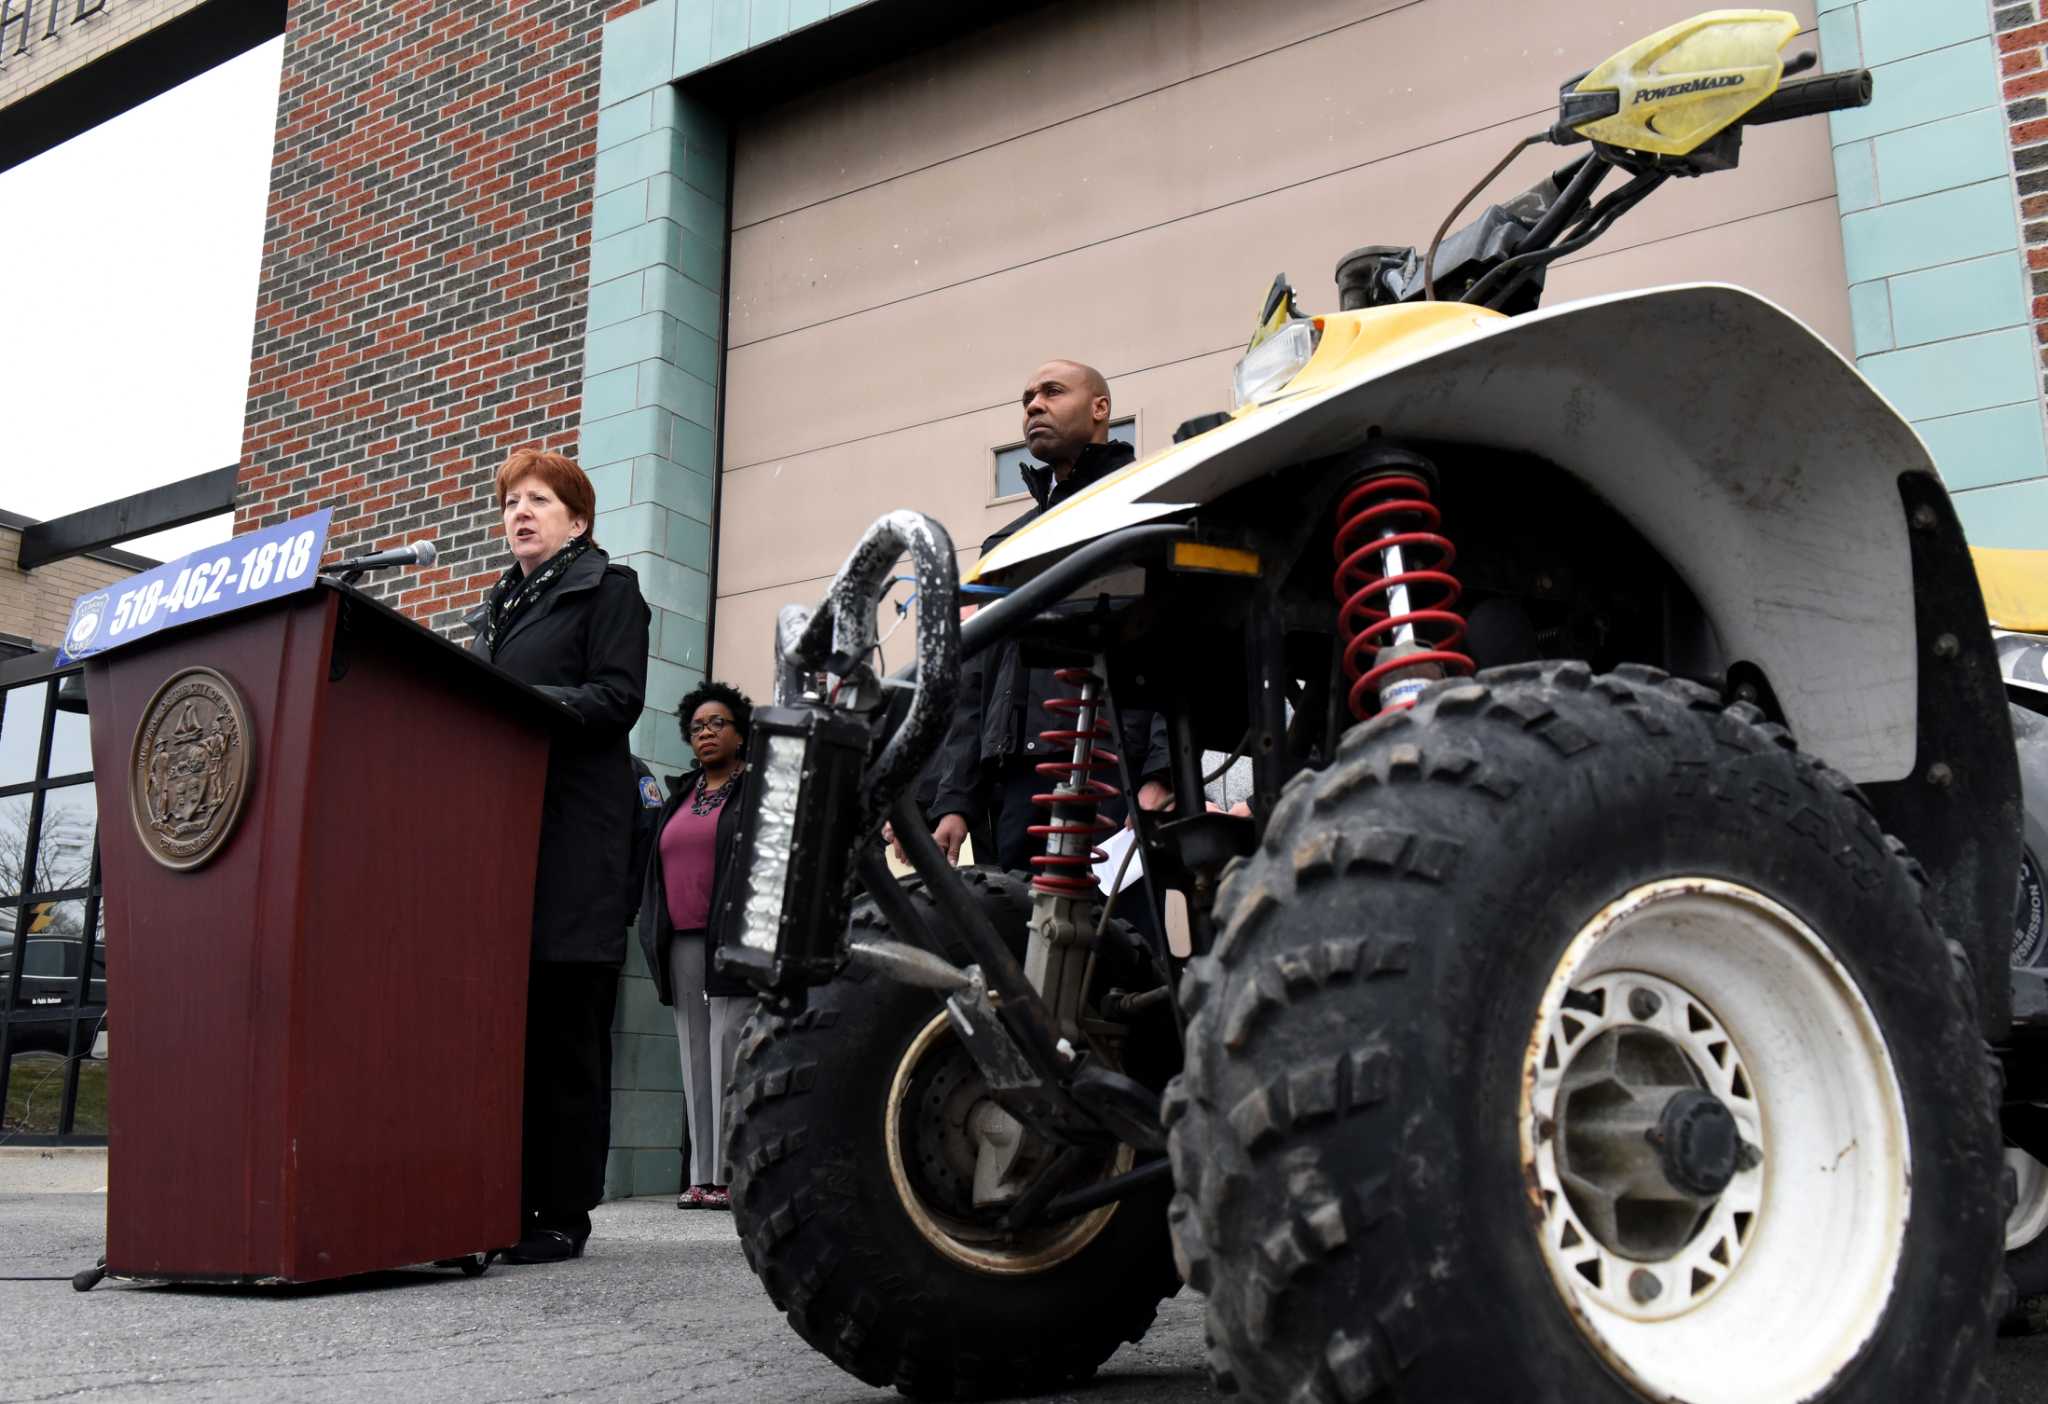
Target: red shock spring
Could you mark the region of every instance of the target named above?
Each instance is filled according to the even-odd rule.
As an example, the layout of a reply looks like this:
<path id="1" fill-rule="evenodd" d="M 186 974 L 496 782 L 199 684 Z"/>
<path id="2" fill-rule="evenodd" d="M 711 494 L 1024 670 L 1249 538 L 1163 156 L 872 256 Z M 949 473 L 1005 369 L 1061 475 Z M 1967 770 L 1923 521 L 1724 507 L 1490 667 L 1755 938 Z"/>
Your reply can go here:
<path id="1" fill-rule="evenodd" d="M 1050 745 L 1071 747 L 1070 759 L 1038 763 L 1036 773 L 1053 781 L 1052 792 L 1033 794 L 1032 803 L 1048 809 L 1050 822 L 1028 826 L 1028 833 L 1047 840 L 1047 852 L 1032 858 L 1034 892 L 1071 897 L 1098 895 L 1100 890 L 1092 869 L 1107 857 L 1094 841 L 1118 827 L 1098 813 L 1102 801 L 1120 796 L 1118 787 L 1097 777 L 1095 772 L 1116 767 L 1120 757 L 1100 744 L 1112 737 L 1102 705 L 1102 679 L 1086 668 L 1067 668 L 1054 672 L 1059 683 L 1079 688 L 1080 696 L 1049 698 L 1045 709 L 1069 724 L 1040 731 L 1040 739 Z"/>
<path id="2" fill-rule="evenodd" d="M 1449 570 L 1456 557 L 1454 544 L 1439 532 L 1441 512 L 1431 499 L 1432 487 L 1418 475 L 1397 472 L 1375 476 L 1353 486 L 1338 505 L 1333 590 L 1339 605 L 1338 630 L 1345 640 L 1343 667 L 1350 684 L 1347 701 L 1353 715 L 1363 721 L 1381 712 L 1379 684 L 1391 674 L 1433 664 L 1444 676 L 1468 676 L 1475 670 L 1471 658 L 1455 649 L 1465 634 L 1465 621 L 1453 611 L 1462 589 Z M 1410 642 L 1417 647 L 1396 650 L 1381 658 L 1390 645 Z M 1389 710 L 1410 705 L 1410 699 L 1393 703 Z M 1418 604 L 1415 595 L 1426 591 L 1430 597 Z"/>

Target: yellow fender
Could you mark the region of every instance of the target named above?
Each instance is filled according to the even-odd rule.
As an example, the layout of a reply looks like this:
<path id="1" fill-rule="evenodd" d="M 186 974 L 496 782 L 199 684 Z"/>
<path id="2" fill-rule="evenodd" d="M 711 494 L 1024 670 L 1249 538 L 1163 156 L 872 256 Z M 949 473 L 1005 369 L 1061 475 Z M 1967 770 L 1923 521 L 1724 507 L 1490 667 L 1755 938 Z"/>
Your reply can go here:
<path id="1" fill-rule="evenodd" d="M 1989 620 L 1996 627 L 2014 632 L 2048 634 L 2048 550 L 1970 548 Z"/>

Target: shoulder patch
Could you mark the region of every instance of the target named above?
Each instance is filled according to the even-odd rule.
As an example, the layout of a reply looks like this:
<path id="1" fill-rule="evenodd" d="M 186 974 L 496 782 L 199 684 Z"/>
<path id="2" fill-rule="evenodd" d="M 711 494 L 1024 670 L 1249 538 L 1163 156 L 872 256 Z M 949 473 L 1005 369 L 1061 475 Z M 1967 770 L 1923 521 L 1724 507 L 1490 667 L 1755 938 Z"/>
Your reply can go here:
<path id="1" fill-rule="evenodd" d="M 653 776 L 642 776 L 638 782 L 642 806 L 651 809 L 658 809 L 662 807 L 663 801 L 657 782 Z"/>

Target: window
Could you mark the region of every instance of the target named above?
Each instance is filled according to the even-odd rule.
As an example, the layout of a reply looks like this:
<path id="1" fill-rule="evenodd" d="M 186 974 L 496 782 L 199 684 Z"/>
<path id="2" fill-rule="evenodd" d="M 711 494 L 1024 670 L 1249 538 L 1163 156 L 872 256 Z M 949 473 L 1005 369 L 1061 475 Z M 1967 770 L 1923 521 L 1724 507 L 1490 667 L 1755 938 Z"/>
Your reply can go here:
<path id="1" fill-rule="evenodd" d="M 97 850 L 97 806 L 91 771 L 90 741 L 79 672 L 41 674 L 0 688 L 0 1095 L 0 1140 L 19 1143 L 103 1140 L 106 1134 L 106 970 Z"/>
<path id="2" fill-rule="evenodd" d="M 994 489 L 991 501 L 1026 495 L 1027 490 L 1022 473 L 1023 466 L 1035 463 L 1022 441 L 997 448 L 994 452 Z M 1137 436 L 1135 416 L 1110 421 L 1109 438 L 1136 447 Z"/>

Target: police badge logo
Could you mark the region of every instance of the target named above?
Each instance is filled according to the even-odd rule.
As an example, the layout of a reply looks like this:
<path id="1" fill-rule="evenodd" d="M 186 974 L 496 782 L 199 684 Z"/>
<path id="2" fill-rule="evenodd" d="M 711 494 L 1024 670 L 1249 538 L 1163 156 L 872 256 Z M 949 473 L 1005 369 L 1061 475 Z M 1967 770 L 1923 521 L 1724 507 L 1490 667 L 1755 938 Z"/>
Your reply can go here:
<path id="1" fill-rule="evenodd" d="M 64 649 L 72 658 L 81 657 L 91 651 L 98 637 L 110 600 L 109 594 L 100 593 L 86 600 L 79 606 L 74 623 L 66 636 Z"/>
<path id="2" fill-rule="evenodd" d="M 202 667 L 177 672 L 157 690 L 138 725 L 131 757 L 130 778 L 131 814 L 144 847 L 160 864 L 179 870 L 197 868 L 215 855 L 234 828 L 247 793 L 252 744 L 246 705 L 232 684 L 220 673 Z"/>

